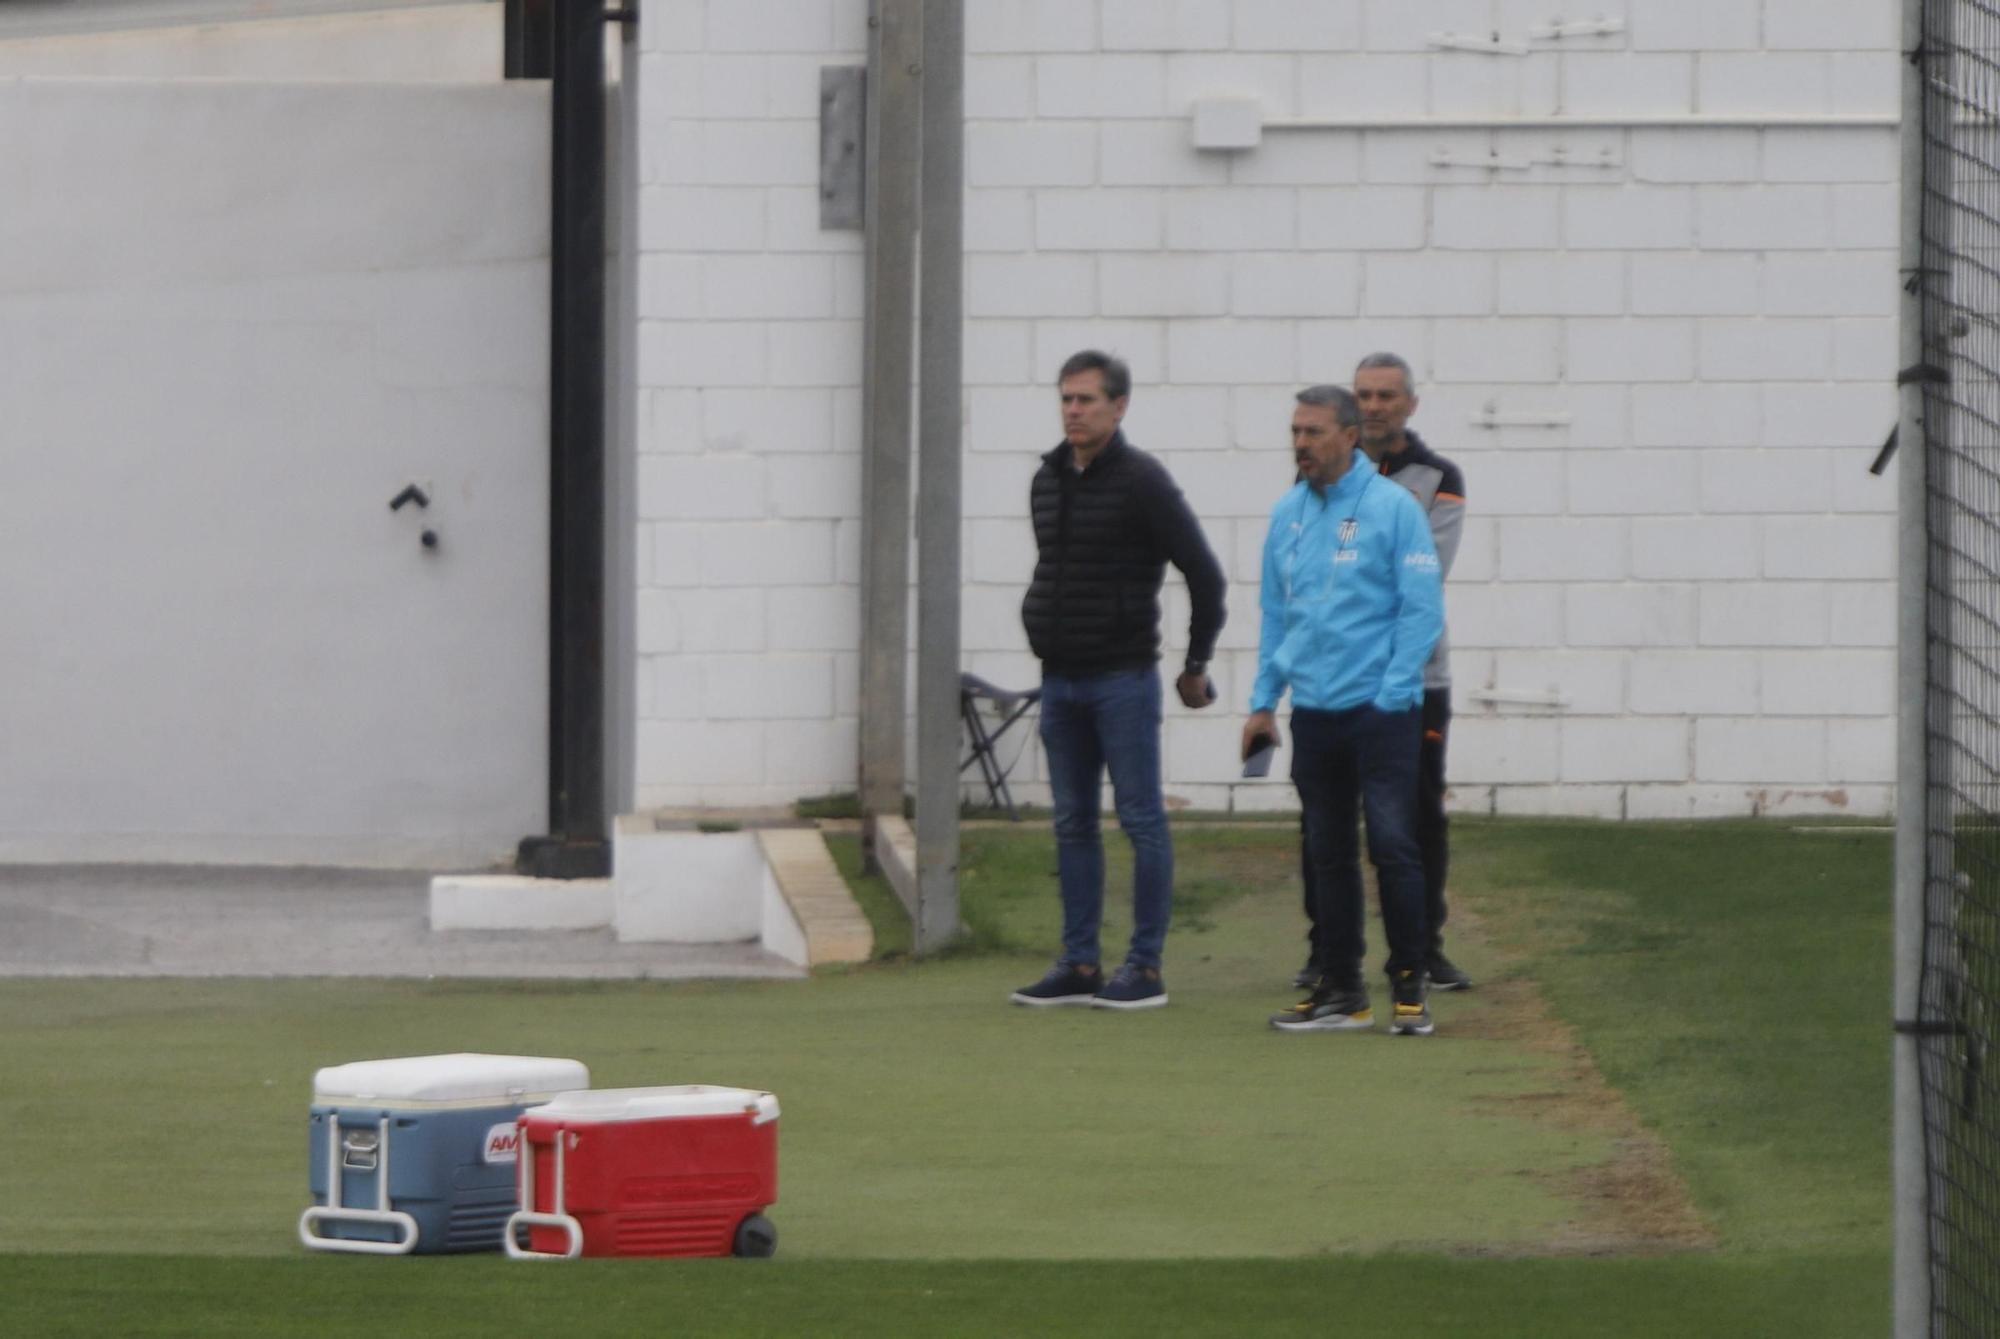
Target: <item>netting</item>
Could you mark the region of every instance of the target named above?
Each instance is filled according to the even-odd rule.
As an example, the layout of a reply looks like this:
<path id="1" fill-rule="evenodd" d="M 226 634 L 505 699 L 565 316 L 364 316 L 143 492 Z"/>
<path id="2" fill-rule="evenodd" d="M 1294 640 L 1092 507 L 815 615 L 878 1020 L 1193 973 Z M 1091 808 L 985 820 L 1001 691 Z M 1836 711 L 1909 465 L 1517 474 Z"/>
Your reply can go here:
<path id="1" fill-rule="evenodd" d="M 2000 1335 L 2000 1094 L 1987 1061 L 2000 1015 L 2000 6 L 1989 0 L 1925 0 L 1921 55 L 1924 143 L 1921 282 L 1924 358 L 1913 374 L 1923 378 L 1927 476 L 1927 833 L 1923 959 L 1917 1029 L 1927 1176 L 1932 1335 L 1957 1339 Z"/>

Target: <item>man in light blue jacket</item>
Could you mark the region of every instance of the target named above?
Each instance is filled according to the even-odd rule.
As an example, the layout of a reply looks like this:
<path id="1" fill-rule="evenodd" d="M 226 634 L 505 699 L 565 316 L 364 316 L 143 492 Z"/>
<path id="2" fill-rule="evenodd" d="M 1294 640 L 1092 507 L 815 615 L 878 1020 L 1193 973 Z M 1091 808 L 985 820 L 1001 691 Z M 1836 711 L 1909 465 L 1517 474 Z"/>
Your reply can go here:
<path id="1" fill-rule="evenodd" d="M 1293 448 L 1301 479 L 1274 506 L 1263 552 L 1259 664 L 1242 741 L 1246 758 L 1262 741 L 1276 739 L 1275 709 L 1288 688 L 1292 698 L 1292 776 L 1303 808 L 1331 961 L 1305 1000 L 1270 1019 L 1284 1031 L 1339 1031 L 1372 1028 L 1372 1011 L 1361 971 L 1365 948 L 1356 820 L 1358 807 L 1366 816 L 1370 860 L 1377 870 L 1397 1035 L 1428 1035 L 1435 1029 L 1426 1002 L 1425 960 L 1428 949 L 1423 865 L 1414 827 L 1424 667 L 1443 626 L 1440 568 L 1426 516 L 1409 491 L 1385 479 L 1367 456 L 1356 451 L 1361 415 L 1352 394 L 1342 387 L 1322 384 L 1298 393 L 1292 425 Z"/>

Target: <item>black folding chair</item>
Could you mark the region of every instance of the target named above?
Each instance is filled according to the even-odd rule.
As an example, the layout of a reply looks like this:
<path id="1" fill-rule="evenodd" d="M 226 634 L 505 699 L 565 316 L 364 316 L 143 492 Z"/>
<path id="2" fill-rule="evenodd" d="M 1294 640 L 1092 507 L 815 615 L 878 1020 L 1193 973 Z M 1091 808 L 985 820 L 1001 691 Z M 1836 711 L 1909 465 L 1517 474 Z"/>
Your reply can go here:
<path id="1" fill-rule="evenodd" d="M 970 740 L 970 752 L 961 765 L 961 774 L 977 763 L 989 794 L 990 807 L 1005 808 L 1011 821 L 1020 821 L 1006 780 L 1009 769 L 1001 767 L 996 751 L 997 745 L 1026 713 L 1040 701 L 1040 686 L 1019 693 L 1004 690 L 972 674 L 961 673 L 961 712 Z M 997 717 L 991 727 L 982 712 L 984 703 Z"/>

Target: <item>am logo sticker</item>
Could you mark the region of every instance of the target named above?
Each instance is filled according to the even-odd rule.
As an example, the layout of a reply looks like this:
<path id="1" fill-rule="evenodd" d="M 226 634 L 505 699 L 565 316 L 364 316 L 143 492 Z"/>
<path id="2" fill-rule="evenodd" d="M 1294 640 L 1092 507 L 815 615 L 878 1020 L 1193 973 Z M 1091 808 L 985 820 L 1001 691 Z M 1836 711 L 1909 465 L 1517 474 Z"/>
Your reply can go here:
<path id="1" fill-rule="evenodd" d="M 482 1160 L 486 1164 L 512 1164 L 518 1161 L 520 1131 L 513 1122 L 492 1125 L 487 1132 L 484 1142 Z"/>

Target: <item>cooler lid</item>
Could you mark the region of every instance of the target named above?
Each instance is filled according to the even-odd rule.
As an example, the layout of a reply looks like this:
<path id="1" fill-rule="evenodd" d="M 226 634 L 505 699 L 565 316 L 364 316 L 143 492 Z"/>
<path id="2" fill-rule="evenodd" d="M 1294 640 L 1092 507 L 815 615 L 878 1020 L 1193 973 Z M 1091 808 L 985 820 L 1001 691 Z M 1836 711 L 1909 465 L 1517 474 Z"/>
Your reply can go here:
<path id="1" fill-rule="evenodd" d="M 673 1086 L 575 1091 L 564 1092 L 536 1110 L 537 1117 L 558 1119 L 566 1125 L 751 1113 L 755 1125 L 778 1119 L 779 1109 L 777 1097 L 766 1091 L 704 1085 Z"/>
<path id="2" fill-rule="evenodd" d="M 561 1058 L 461 1053 L 355 1062 L 319 1069 L 313 1078 L 315 1103 L 360 1102 L 383 1105 L 446 1105 L 467 1107 L 544 1100 L 556 1092 L 589 1087 L 588 1068 L 579 1061 Z"/>

